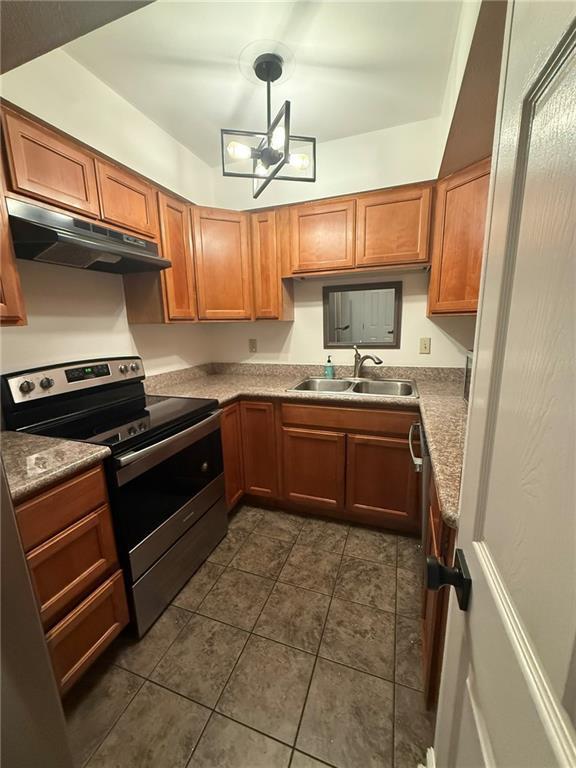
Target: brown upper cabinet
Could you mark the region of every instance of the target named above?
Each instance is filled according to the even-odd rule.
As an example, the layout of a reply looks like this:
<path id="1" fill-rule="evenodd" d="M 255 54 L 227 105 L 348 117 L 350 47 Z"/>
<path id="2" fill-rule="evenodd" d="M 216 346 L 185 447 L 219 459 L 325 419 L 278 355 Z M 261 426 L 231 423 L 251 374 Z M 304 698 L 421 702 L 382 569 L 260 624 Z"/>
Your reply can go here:
<path id="1" fill-rule="evenodd" d="M 94 161 L 94 157 L 85 149 L 43 126 L 8 111 L 3 111 L 3 119 L 10 176 L 10 189 L 17 192 L 90 216 L 98 217 L 100 212 Z"/>
<path id="2" fill-rule="evenodd" d="M 191 226 L 190 206 L 166 195 L 159 193 L 158 198 L 159 203 L 161 238 L 163 256 L 171 261 L 172 267 L 162 272 L 166 296 L 166 315 L 169 320 L 194 320 L 196 316 L 196 299 Z"/>
<path id="3" fill-rule="evenodd" d="M 348 199 L 338 199 L 325 202 L 301 204 L 290 208 L 290 236 L 292 256 L 292 271 L 296 273 L 303 272 L 326 271 L 352 268 L 354 264 L 355 230 L 355 201 Z"/>
<path id="4" fill-rule="evenodd" d="M 8 216 L 4 194 L 4 175 L 2 171 L 0 182 L 0 325 L 26 325 L 26 313 L 18 271 L 16 266 L 11 234 L 9 229 Z"/>
<path id="5" fill-rule="evenodd" d="M 287 216 L 287 209 L 277 211 L 271 210 L 251 214 L 251 247 L 254 294 L 254 313 L 256 319 L 277 319 L 288 320 L 293 319 L 293 302 L 292 283 L 288 284 L 282 280 L 284 243 L 282 239 L 285 235 L 283 216 Z"/>
<path id="6" fill-rule="evenodd" d="M 154 238 L 158 238 L 158 214 L 155 190 L 152 185 L 127 171 L 110 163 L 97 159 L 96 164 L 102 214 L 103 220 Z"/>
<path id="7" fill-rule="evenodd" d="M 428 248 L 432 190 L 432 185 L 414 185 L 409 187 L 396 188 L 359 197 L 356 203 L 356 266 L 369 267 L 408 264 L 428 261 Z"/>
<path id="8" fill-rule="evenodd" d="M 490 157 L 438 182 L 433 227 L 433 246 L 428 308 L 430 314 L 473 313 L 477 311 L 490 173 Z"/>
<path id="9" fill-rule="evenodd" d="M 196 273 L 199 318 L 205 320 L 230 320 L 241 319 L 248 320 L 252 318 L 252 292 L 249 243 L 249 214 L 212 208 L 193 207 L 193 226 L 195 247 Z"/>

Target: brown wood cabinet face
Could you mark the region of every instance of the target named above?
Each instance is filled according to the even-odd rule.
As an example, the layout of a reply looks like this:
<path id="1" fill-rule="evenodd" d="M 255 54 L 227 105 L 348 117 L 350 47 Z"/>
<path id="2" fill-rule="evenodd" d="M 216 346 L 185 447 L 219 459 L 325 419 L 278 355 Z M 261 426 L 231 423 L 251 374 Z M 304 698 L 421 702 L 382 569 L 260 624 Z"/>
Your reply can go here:
<path id="1" fill-rule="evenodd" d="M 16 507 L 16 517 L 24 549 L 27 552 L 34 547 L 58 533 L 88 513 L 107 503 L 107 492 L 103 468 L 99 465 L 29 500 L 23 502 Z"/>
<path id="2" fill-rule="evenodd" d="M 236 403 L 223 409 L 221 417 L 221 431 L 225 480 L 226 498 L 228 509 L 232 509 L 244 495 L 244 473 L 242 443 L 242 433 L 240 409 L 240 404 Z"/>
<path id="3" fill-rule="evenodd" d="M 90 153 L 55 133 L 20 116 L 4 111 L 3 123 L 4 124 L 12 190 L 91 216 L 98 217 L 100 212 L 94 163 L 94 158 Z"/>
<path id="4" fill-rule="evenodd" d="M 293 403 L 282 403 L 281 408 L 282 423 L 286 425 L 324 429 L 334 429 L 344 432 L 367 432 L 407 438 L 409 433 L 410 426 L 418 419 L 418 413 L 409 411 L 392 411 L 313 405 L 309 406 Z"/>
<path id="5" fill-rule="evenodd" d="M 427 262 L 428 254 L 431 201 L 431 186 L 392 189 L 358 198 L 356 205 L 357 214 L 356 233 L 356 266 L 383 266 L 397 264 L 409 264 Z"/>
<path id="6" fill-rule="evenodd" d="M 119 167 L 97 159 L 96 164 L 102 214 L 103 220 L 152 237 L 158 238 L 158 215 L 156 193 L 152 185 Z"/>
<path id="7" fill-rule="evenodd" d="M 278 478 L 276 436 L 276 424 L 273 404 L 264 402 L 245 402 L 240 403 L 244 470 L 244 486 L 247 494 L 274 498 L 278 498 Z"/>
<path id="8" fill-rule="evenodd" d="M 419 528 L 417 479 L 414 471 L 407 440 L 393 438 L 362 435 L 348 435 L 347 460 L 347 490 L 346 507 L 348 512 L 357 515 L 361 521 L 410 533 L 417 532 Z"/>
<path id="9" fill-rule="evenodd" d="M 435 214 L 434 212 L 432 262 L 429 293 L 429 313 L 473 313 L 477 311 L 490 173 L 490 158 L 440 181 L 437 186 Z"/>
<path id="10" fill-rule="evenodd" d="M 196 316 L 196 302 L 194 268 L 192 252 L 192 239 L 191 220 L 189 212 L 189 206 L 175 199 L 159 193 L 158 197 L 162 246 L 163 256 L 171 261 L 172 267 L 162 271 L 166 296 L 166 315 L 171 320 L 194 320 Z"/>
<path id="11" fill-rule="evenodd" d="M 206 320 L 219 320 L 252 319 L 252 294 L 248 226 L 248 215 L 243 213 L 207 208 L 193 207 L 193 217 L 199 318 Z"/>
<path id="12" fill-rule="evenodd" d="M 252 260 L 254 283 L 254 300 L 255 318 L 278 319 L 280 314 L 279 304 L 280 296 L 279 256 L 277 246 L 276 215 L 274 211 L 251 214 L 251 238 Z"/>
<path id="13" fill-rule="evenodd" d="M 11 234 L 9 227 L 8 215 L 4 193 L 5 189 L 4 169 L 0 169 L 1 176 L 0 195 L 0 325 L 25 325 L 27 320 L 19 274 L 17 269 Z"/>
<path id="14" fill-rule="evenodd" d="M 39 604 L 41 616 L 44 626 L 50 626 L 70 608 L 76 600 L 98 584 L 107 573 L 112 571 L 116 565 L 117 558 L 109 508 L 105 506 L 85 517 L 59 534 L 33 550 L 26 556 L 33 584 Z"/>
<path id="15" fill-rule="evenodd" d="M 318 508 L 340 511 L 344 508 L 345 493 L 344 486 L 345 480 L 346 436 L 341 433 L 289 428 L 282 427 L 283 497 L 289 501 Z"/>
<path id="16" fill-rule="evenodd" d="M 128 623 L 128 612 L 122 572 L 118 571 L 106 581 L 51 630 L 46 637 L 57 682 L 62 693 L 65 693 L 113 640 Z"/>
<path id="17" fill-rule="evenodd" d="M 338 200 L 323 203 L 299 205 L 290 209 L 290 239 L 292 255 L 292 272 L 308 272 L 338 269 L 346 269 L 354 267 L 355 200 Z"/>

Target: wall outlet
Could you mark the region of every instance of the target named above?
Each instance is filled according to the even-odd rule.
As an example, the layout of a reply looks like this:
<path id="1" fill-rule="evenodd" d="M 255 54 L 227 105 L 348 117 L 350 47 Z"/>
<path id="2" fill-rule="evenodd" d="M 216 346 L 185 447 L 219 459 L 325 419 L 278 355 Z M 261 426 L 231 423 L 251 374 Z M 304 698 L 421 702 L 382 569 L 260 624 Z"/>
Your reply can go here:
<path id="1" fill-rule="evenodd" d="M 421 337 L 420 340 L 419 350 L 420 354 L 430 354 L 431 350 L 431 337 Z"/>
<path id="2" fill-rule="evenodd" d="M 257 339 L 249 339 L 248 342 L 248 348 L 250 353 L 256 353 L 257 351 Z"/>

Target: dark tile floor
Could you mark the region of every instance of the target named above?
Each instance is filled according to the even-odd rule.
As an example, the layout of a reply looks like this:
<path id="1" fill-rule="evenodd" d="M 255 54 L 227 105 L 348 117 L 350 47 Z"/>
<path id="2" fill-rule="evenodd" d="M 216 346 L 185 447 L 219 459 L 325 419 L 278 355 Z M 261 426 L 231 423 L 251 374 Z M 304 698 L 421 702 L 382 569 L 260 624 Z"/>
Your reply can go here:
<path id="1" fill-rule="evenodd" d="M 432 715 L 424 710 L 420 661 L 420 550 L 413 540 L 358 527 L 243 506 L 232 518 L 228 535 L 140 643 L 121 637 L 94 669 L 74 689 L 65 701 L 71 744 L 77 765 L 92 768 L 320 768 L 412 768 L 425 759 L 425 748 L 432 743 Z"/>

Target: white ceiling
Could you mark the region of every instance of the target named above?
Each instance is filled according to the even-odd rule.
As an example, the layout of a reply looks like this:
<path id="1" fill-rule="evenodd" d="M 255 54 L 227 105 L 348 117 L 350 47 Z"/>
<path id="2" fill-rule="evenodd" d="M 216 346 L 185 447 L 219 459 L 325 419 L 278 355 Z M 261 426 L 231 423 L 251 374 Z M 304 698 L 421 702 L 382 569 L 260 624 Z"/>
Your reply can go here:
<path id="1" fill-rule="evenodd" d="M 211 166 L 219 163 L 219 128 L 265 129 L 265 85 L 243 75 L 254 55 L 277 46 L 291 60 L 287 75 L 272 88 L 273 113 L 286 98 L 292 102 L 292 133 L 316 136 L 320 142 L 425 119 L 440 114 L 462 0 L 440 2 L 401 0 L 390 2 L 181 2 L 159 1 L 109 24 L 65 46 L 67 52 Z M 238 64 L 244 49 L 244 67 Z"/>

